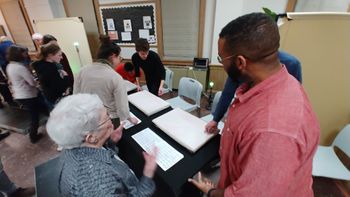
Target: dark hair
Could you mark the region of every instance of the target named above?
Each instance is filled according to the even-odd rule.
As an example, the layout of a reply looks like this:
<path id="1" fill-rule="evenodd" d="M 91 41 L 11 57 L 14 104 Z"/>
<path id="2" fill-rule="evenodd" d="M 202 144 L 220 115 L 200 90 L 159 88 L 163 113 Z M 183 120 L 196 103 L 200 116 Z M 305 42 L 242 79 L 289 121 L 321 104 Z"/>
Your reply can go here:
<path id="1" fill-rule="evenodd" d="M 148 51 L 150 48 L 149 44 L 147 40 L 148 39 L 140 38 L 136 40 L 135 43 L 135 48 L 137 52 L 142 51 Z"/>
<path id="2" fill-rule="evenodd" d="M 42 44 L 46 44 L 52 41 L 57 41 L 57 39 L 53 36 L 49 34 L 45 34 L 42 39 Z"/>
<path id="3" fill-rule="evenodd" d="M 126 72 L 130 72 L 134 70 L 134 67 L 132 63 L 130 62 L 126 62 L 124 65 L 124 69 Z"/>
<path id="4" fill-rule="evenodd" d="M 103 59 L 108 60 L 109 57 L 114 54 L 118 56 L 119 56 L 121 50 L 119 46 L 116 44 L 112 43 L 108 35 L 100 35 L 100 40 L 101 44 L 97 52 L 97 58 L 99 59 Z"/>
<path id="5" fill-rule="evenodd" d="M 277 52 L 279 46 L 279 42 L 280 38 L 278 28 L 276 22 L 269 16 L 263 13 L 252 13 L 245 15 L 241 16 L 227 24 L 221 31 L 219 35 L 220 38 L 225 40 L 225 50 L 229 51 L 233 54 L 238 55 L 242 55 L 251 60 L 252 61 L 259 61 Z"/>
<path id="6" fill-rule="evenodd" d="M 60 51 L 61 50 L 59 46 L 57 44 L 53 43 L 47 43 L 49 44 L 42 45 L 41 48 L 41 52 L 40 56 L 41 54 L 41 59 L 43 59 L 47 58 L 49 54 L 53 54 L 54 55 Z"/>
<path id="7" fill-rule="evenodd" d="M 17 45 L 12 45 L 8 48 L 7 55 L 7 60 L 10 61 L 21 62 L 27 59 L 28 57 L 23 56 L 23 53 L 28 52 L 28 49 L 25 47 Z"/>

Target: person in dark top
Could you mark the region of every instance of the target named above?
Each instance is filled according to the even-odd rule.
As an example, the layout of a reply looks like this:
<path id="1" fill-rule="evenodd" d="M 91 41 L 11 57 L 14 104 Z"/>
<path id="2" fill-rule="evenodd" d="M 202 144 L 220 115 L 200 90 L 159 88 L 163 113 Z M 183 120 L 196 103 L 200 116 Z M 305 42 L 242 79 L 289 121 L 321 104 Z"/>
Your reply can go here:
<path id="1" fill-rule="evenodd" d="M 17 105 L 14 101 L 10 91 L 9 86 L 7 82 L 6 69 L 8 63 L 7 58 L 7 52 L 8 48 L 14 44 L 9 38 L 5 36 L 1 36 L 0 39 L 0 85 L 0 96 L 1 94 L 5 102 L 12 106 L 17 106 Z M 1 98 L 0 100 L 0 108 L 4 107 L 4 105 L 2 103 Z"/>
<path id="2" fill-rule="evenodd" d="M 133 54 L 132 58 L 132 62 L 135 67 L 136 79 L 136 83 L 138 87 L 138 90 L 141 90 L 139 82 L 140 72 L 140 68 L 142 69 L 145 75 L 146 82 L 148 90 L 153 94 L 159 96 L 163 94 L 163 87 L 165 76 L 165 69 L 162 63 L 158 54 L 151 50 L 148 42 L 146 39 L 140 38 L 135 41 L 135 45 L 136 53 Z"/>
<path id="3" fill-rule="evenodd" d="M 61 50 L 59 46 L 53 43 L 49 43 L 41 47 L 41 60 L 35 62 L 31 65 L 35 71 L 40 83 L 43 92 L 47 102 L 49 110 L 51 111 L 58 100 L 63 96 L 68 95 L 70 91 L 68 77 L 67 73 L 63 70 L 58 68 L 57 66 L 62 58 L 62 54 Z"/>
<path id="4" fill-rule="evenodd" d="M 71 89 L 73 88 L 74 80 L 73 72 L 72 71 L 67 57 L 63 51 L 62 53 L 62 58 L 60 62 L 59 63 L 63 66 L 63 70 L 69 75 L 67 76 L 69 83 L 69 87 L 70 85 Z M 58 45 L 57 40 L 55 37 L 49 34 L 45 34 L 42 39 L 42 44 L 44 45 L 49 43 L 53 43 L 57 45 Z M 70 93 L 72 93 L 71 91 Z"/>

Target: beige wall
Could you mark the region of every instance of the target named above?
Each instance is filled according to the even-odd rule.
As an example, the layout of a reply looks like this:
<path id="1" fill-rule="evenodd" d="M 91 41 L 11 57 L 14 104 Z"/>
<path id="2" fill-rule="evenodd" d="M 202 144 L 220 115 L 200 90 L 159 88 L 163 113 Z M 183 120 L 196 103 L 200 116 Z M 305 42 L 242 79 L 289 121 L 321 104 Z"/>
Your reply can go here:
<path id="1" fill-rule="evenodd" d="M 321 135 L 320 144 L 329 145 L 333 140 L 338 131 L 344 127 L 350 121 L 350 54 L 350 41 L 349 37 L 350 33 L 350 14 L 310 14 L 295 13 L 289 17 L 294 18 L 280 27 L 281 37 L 281 48 L 299 58 L 302 64 L 303 80 L 303 85 L 311 101 L 313 108 L 316 113 L 321 125 Z"/>
<path id="2" fill-rule="evenodd" d="M 81 17 L 83 18 L 83 22 L 86 32 L 89 43 L 91 54 L 94 59 L 99 45 L 99 35 L 97 22 L 93 3 L 93 0 L 64 0 L 64 3 L 66 11 L 67 17 Z"/>

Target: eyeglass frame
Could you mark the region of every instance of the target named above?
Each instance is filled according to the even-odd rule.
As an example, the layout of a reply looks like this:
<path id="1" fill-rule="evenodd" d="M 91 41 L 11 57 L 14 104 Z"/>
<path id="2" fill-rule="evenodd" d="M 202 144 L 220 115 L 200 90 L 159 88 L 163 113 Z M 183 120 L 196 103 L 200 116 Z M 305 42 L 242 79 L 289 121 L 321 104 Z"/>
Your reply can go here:
<path id="1" fill-rule="evenodd" d="M 227 59 L 229 59 L 237 55 L 234 54 L 223 58 L 222 59 L 220 55 L 217 56 L 217 58 L 218 62 L 222 64 L 223 61 Z"/>

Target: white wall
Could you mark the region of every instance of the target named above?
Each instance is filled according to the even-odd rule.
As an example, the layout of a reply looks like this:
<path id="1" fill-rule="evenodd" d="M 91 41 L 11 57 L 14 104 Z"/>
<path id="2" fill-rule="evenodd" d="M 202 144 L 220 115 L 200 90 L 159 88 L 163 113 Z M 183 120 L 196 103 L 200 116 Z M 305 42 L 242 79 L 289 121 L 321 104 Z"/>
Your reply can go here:
<path id="1" fill-rule="evenodd" d="M 298 12 L 347 12 L 347 11 L 350 1 L 348 0 L 303 0 L 298 0 L 296 6 L 295 11 Z"/>
<path id="2" fill-rule="evenodd" d="M 277 1 L 273 0 L 234 0 L 236 1 L 228 0 L 217 0 L 216 3 L 215 15 L 214 24 L 214 28 L 211 45 L 212 50 L 210 60 L 211 58 L 211 63 L 215 64 L 219 64 L 217 60 L 217 56 L 218 52 L 217 47 L 217 43 L 219 36 L 220 31 L 226 24 L 239 16 L 253 12 L 263 12 L 262 7 L 266 7 L 277 13 L 284 13 L 287 4 L 287 0 L 281 0 Z"/>
<path id="3" fill-rule="evenodd" d="M 35 27 L 34 21 L 39 20 L 44 20 L 53 19 L 54 17 L 48 0 L 39 0 L 41 1 L 35 0 L 24 0 L 24 5 L 29 17 L 30 21 L 31 21 L 34 32 L 37 32 L 36 25 Z"/>

